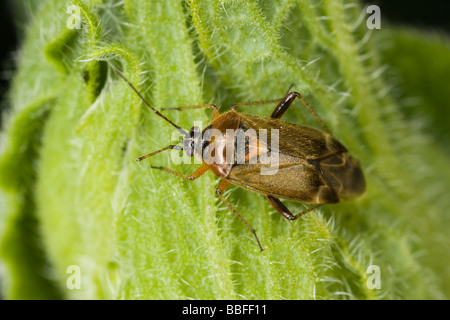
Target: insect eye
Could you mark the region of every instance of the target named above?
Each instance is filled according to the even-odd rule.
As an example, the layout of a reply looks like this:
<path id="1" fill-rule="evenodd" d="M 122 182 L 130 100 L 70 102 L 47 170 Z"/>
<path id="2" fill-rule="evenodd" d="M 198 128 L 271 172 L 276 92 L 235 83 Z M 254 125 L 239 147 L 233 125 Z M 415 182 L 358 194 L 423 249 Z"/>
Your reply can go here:
<path id="1" fill-rule="evenodd" d="M 197 126 L 193 126 L 190 130 L 190 134 L 189 132 L 191 138 L 195 138 L 193 137 L 199 132 L 199 128 Z"/>
<path id="2" fill-rule="evenodd" d="M 184 150 L 187 156 L 192 157 L 194 154 L 194 140 L 188 139 L 190 140 L 185 140 L 184 145 Z"/>

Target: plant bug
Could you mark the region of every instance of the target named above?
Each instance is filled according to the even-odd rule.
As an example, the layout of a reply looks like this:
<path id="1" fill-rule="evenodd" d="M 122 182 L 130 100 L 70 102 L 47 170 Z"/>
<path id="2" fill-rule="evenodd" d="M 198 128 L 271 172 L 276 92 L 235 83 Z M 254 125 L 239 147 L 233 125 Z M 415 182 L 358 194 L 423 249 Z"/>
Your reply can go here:
<path id="1" fill-rule="evenodd" d="M 272 206 L 286 219 L 295 220 L 322 205 L 355 198 L 365 192 L 365 179 L 358 162 L 340 142 L 335 139 L 327 126 L 302 95 L 296 92 L 289 92 L 281 99 L 246 102 L 234 104 L 229 111 L 221 114 L 215 104 L 205 104 L 163 109 L 164 110 L 182 110 L 204 108 L 212 109 L 212 122 L 202 130 L 194 126 L 188 132 L 174 123 L 148 103 L 138 91 L 117 69 L 113 70 L 123 79 L 152 111 L 174 127 L 183 135 L 182 145 L 172 145 L 138 158 L 138 162 L 167 150 L 183 150 L 190 158 L 197 154 L 202 160 L 202 165 L 189 176 L 168 168 L 150 166 L 190 181 L 197 179 L 209 170 L 222 179 L 216 189 L 217 196 L 253 234 L 261 251 L 263 250 L 254 228 L 241 216 L 230 202 L 222 195 L 231 184 L 264 195 Z M 307 126 L 282 121 L 281 118 L 291 105 L 297 97 L 319 123 L 323 131 Z M 239 155 L 237 144 L 239 129 L 245 131 L 251 129 L 266 130 L 269 140 L 273 141 L 273 129 L 277 134 L 278 145 L 276 149 L 272 148 L 272 143 L 263 142 L 257 134 L 247 135 Z M 239 113 L 235 110 L 239 107 L 263 104 L 278 103 L 269 118 Z M 270 154 L 278 154 L 277 169 L 271 174 L 263 173 L 263 169 L 269 169 L 267 165 L 257 161 L 251 161 Z M 281 202 L 279 198 L 313 205 L 297 214 L 292 214 L 288 208 Z M 222 134 L 220 139 L 216 139 L 206 132 L 213 129 Z M 230 153 L 245 160 L 237 163 L 236 157 L 231 157 L 231 161 L 227 161 Z M 210 161 L 213 156 L 215 161 Z M 227 134 L 231 130 L 232 134 Z"/>

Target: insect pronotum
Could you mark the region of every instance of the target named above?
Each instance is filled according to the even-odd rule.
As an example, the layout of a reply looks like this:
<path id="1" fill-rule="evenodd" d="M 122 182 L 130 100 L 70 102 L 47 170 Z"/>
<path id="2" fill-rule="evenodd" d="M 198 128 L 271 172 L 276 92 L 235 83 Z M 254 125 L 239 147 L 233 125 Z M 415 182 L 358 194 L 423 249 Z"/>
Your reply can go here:
<path id="1" fill-rule="evenodd" d="M 166 150 L 183 150 L 185 154 L 191 157 L 198 155 L 203 163 L 190 176 L 165 167 L 150 166 L 190 181 L 197 179 L 209 170 L 222 179 L 216 189 L 217 196 L 247 228 L 254 236 L 261 251 L 263 250 L 255 230 L 223 195 L 224 191 L 232 184 L 264 195 L 272 206 L 286 219 L 295 220 L 324 204 L 336 203 L 340 201 L 355 198 L 365 191 L 365 179 L 358 162 L 340 142 L 335 139 L 324 122 L 302 96 L 296 92 L 289 92 L 281 99 L 235 103 L 228 112 L 221 113 L 215 104 L 205 104 L 163 109 L 164 110 L 182 110 L 204 108 L 212 108 L 212 122 L 202 130 L 194 126 L 188 131 L 183 129 L 150 105 L 139 92 L 117 69 L 113 70 L 123 79 L 153 112 L 177 129 L 185 137 L 178 145 L 170 145 L 146 155 L 139 157 L 136 161 L 141 161 Z M 298 98 L 319 123 L 323 131 L 307 126 L 285 122 L 280 119 L 296 98 Z M 243 114 L 236 111 L 238 107 L 263 104 L 277 103 L 269 118 Z M 292 214 L 279 198 L 313 205 L 297 214 Z M 258 160 L 268 155 L 277 157 L 276 169 L 271 171 L 272 166 Z M 240 133 L 253 130 L 252 134 L 244 135 L 243 143 L 239 144 Z M 262 141 L 262 135 L 258 135 L 257 130 L 266 130 L 266 140 Z M 211 135 L 210 130 L 216 130 L 216 135 Z M 277 147 L 272 147 L 276 137 Z"/>

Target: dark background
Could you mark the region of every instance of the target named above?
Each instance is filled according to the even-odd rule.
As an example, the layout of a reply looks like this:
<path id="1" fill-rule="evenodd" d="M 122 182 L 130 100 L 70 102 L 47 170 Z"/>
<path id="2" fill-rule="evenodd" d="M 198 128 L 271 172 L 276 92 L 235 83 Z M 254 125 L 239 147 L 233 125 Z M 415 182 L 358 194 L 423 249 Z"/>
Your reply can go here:
<path id="1" fill-rule="evenodd" d="M 18 32 L 15 24 L 13 15 L 10 7 L 8 1 L 2 0 L 0 2 L 0 128 L 2 123 L 2 112 L 7 106 L 5 99 L 4 101 L 5 94 L 9 86 L 9 81 L 13 74 L 15 66 L 13 59 L 14 53 L 19 48 L 18 39 Z"/>
<path id="2" fill-rule="evenodd" d="M 420 0 L 363 0 L 362 2 L 368 5 L 377 5 L 380 7 L 382 23 L 386 20 L 393 24 L 413 26 L 417 28 L 436 30 L 442 30 L 450 34 L 450 0 L 430 0 L 426 1 Z"/>
<path id="3" fill-rule="evenodd" d="M 450 4 L 450 0 L 432 0 L 428 1 L 418 0 L 362 0 L 367 4 L 374 4 L 379 6 L 381 10 L 382 26 L 384 22 L 388 21 L 394 24 L 401 25 L 407 25 L 419 28 L 445 31 L 450 34 L 450 19 L 449 14 Z M 1 0 L 0 3 L 0 125 L 2 122 L 1 111 L 7 108 L 7 103 L 4 98 L 9 86 L 10 79 L 14 73 L 15 65 L 14 56 L 20 46 L 20 40 L 22 37 L 22 27 L 26 21 L 21 21 L 25 15 L 13 15 L 13 10 L 10 1 Z"/>

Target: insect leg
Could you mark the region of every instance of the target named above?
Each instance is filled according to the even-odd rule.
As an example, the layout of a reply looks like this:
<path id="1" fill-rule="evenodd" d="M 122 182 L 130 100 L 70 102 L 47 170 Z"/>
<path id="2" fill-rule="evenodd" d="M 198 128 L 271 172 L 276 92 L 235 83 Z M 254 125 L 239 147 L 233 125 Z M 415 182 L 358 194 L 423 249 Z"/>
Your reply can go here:
<path id="1" fill-rule="evenodd" d="M 256 105 L 260 105 L 267 104 L 276 103 L 280 102 L 280 99 L 272 99 L 268 100 L 263 100 L 255 101 L 241 102 L 233 104 L 230 108 L 234 110 L 239 107 Z"/>
<path id="2" fill-rule="evenodd" d="M 295 215 L 293 215 L 290 211 L 279 199 L 274 197 L 270 195 L 266 195 L 266 197 L 271 205 L 285 218 L 289 220 L 295 220 L 299 218 L 305 214 L 321 206 L 323 204 L 318 204 L 306 209 L 299 213 Z"/>
<path id="3" fill-rule="evenodd" d="M 254 236 L 261 251 L 263 251 L 263 249 L 260 242 L 254 229 L 237 211 L 233 206 L 222 194 L 225 190 L 231 183 L 227 180 L 222 180 L 216 189 L 216 193 L 217 195 L 220 199 L 232 212 L 247 228 Z"/>
<path id="4" fill-rule="evenodd" d="M 200 104 L 198 105 L 193 105 L 185 106 L 170 108 L 163 108 L 160 110 L 175 110 L 179 111 L 191 109 L 198 109 L 207 108 L 211 108 L 213 112 L 213 120 L 217 118 L 219 115 L 219 109 L 216 105 L 212 104 Z"/>
<path id="5" fill-rule="evenodd" d="M 186 175 L 177 171 L 164 167 L 152 166 L 150 168 L 157 169 L 170 173 L 186 180 L 192 181 L 198 178 L 202 175 L 209 170 L 209 167 L 204 164 L 198 168 L 190 175 Z"/>
<path id="6" fill-rule="evenodd" d="M 292 103 L 296 97 L 300 100 L 307 109 L 315 118 L 326 132 L 331 133 L 328 127 L 315 111 L 303 97 L 300 93 L 296 92 L 290 92 L 283 98 L 275 108 L 272 113 L 270 117 L 276 119 L 277 119 L 281 118 L 284 113 L 285 113 Z"/>
<path id="7" fill-rule="evenodd" d="M 209 170 L 209 167 L 204 164 L 198 168 L 190 175 L 186 175 L 176 171 L 168 168 L 155 166 L 151 166 L 151 168 L 158 169 L 178 176 L 184 179 L 189 180 L 195 180 L 207 171 Z M 145 159 L 155 155 L 163 151 L 173 149 L 178 150 L 182 150 L 184 149 L 180 146 L 174 145 L 169 145 L 169 146 L 144 156 L 139 157 L 136 161 L 139 162 Z"/>

